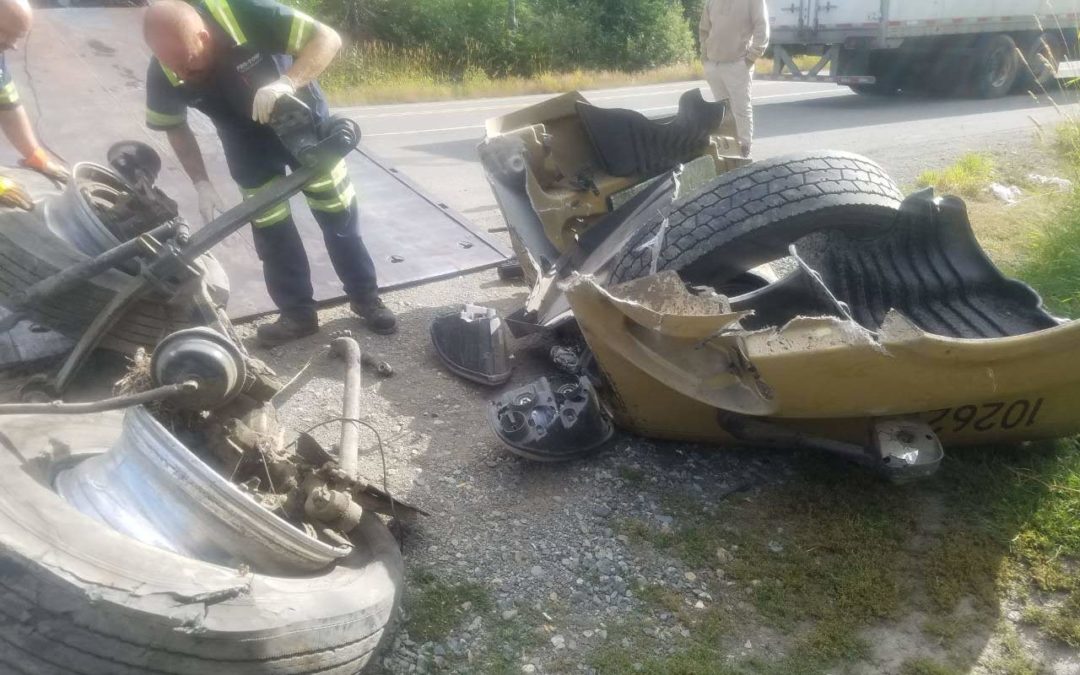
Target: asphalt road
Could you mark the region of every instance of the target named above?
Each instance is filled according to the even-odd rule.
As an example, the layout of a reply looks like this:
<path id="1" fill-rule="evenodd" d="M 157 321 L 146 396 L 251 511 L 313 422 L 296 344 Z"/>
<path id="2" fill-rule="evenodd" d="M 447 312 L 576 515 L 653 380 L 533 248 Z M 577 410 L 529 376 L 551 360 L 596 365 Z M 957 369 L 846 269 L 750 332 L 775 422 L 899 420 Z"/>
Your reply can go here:
<path id="1" fill-rule="evenodd" d="M 1056 91 L 1056 104 L 1023 94 L 995 100 L 948 99 L 942 100 L 908 96 L 890 99 L 861 97 L 844 88 L 822 83 L 759 82 L 755 84 L 757 127 L 755 156 L 762 157 L 814 149 L 838 149 L 864 154 L 884 165 L 901 184 L 908 183 L 923 169 L 948 163 L 965 152 L 980 150 L 1024 150 L 1040 126 L 1048 127 L 1063 119 L 1065 104 L 1077 98 Z M 497 209 L 478 162 L 475 147 L 483 135 L 483 121 L 546 99 L 547 95 L 432 103 L 354 107 L 340 110 L 361 122 L 367 146 L 453 207 L 480 222 L 496 217 Z M 653 116 L 674 112 L 679 95 L 690 87 L 703 87 L 707 99 L 711 97 L 704 82 L 698 81 L 584 92 L 588 99 L 600 106 L 632 108 Z"/>

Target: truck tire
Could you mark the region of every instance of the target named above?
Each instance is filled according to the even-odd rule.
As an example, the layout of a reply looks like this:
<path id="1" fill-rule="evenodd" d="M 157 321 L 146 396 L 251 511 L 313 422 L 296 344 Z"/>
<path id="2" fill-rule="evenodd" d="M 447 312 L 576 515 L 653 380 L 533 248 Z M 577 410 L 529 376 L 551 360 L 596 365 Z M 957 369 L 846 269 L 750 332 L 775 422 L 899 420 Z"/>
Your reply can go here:
<path id="1" fill-rule="evenodd" d="M 635 234 L 612 267 L 611 283 L 620 283 L 651 274 L 654 254 L 658 254 L 655 271 L 676 270 L 690 283 L 718 286 L 754 267 L 786 256 L 790 243 L 824 227 L 870 227 L 891 225 L 904 195 L 879 165 L 859 155 L 836 151 L 819 151 L 776 157 L 723 174 L 696 193 L 672 204 L 671 213 Z M 654 244 L 662 228 L 664 237 L 659 245 Z"/>
<path id="2" fill-rule="evenodd" d="M 0 304 L 16 293 L 64 269 L 85 261 L 88 257 L 49 231 L 40 206 L 34 212 L 26 213 L 9 209 L 0 209 Z M 131 277 L 118 270 L 110 270 L 91 279 L 68 292 L 51 298 L 33 308 L 31 315 L 35 321 L 72 338 L 77 338 L 114 296 L 130 282 Z M 164 302 L 147 300 L 136 303 L 106 335 L 101 347 L 132 354 L 138 347 L 152 347 L 167 334 L 190 324 L 186 317 L 173 316 Z"/>
<path id="3" fill-rule="evenodd" d="M 1020 64 L 1020 74 L 1017 80 L 1016 91 L 1021 93 L 1029 91 L 1036 94 L 1049 89 L 1056 84 L 1057 67 L 1066 54 L 1066 48 L 1060 34 L 1048 30 L 1023 46 L 1023 60 Z"/>
<path id="4" fill-rule="evenodd" d="M 397 544 L 379 517 L 367 512 L 352 535 L 356 550 L 331 568 L 306 576 L 274 577 L 202 562 L 139 543 L 76 511 L 51 490 L 51 457 L 106 448 L 115 440 L 122 415 L 111 413 L 89 416 L 12 416 L 0 418 L 0 672 L 40 675 L 199 675 L 222 672 L 231 675 L 355 675 L 373 658 L 399 603 L 403 570 Z"/>
<path id="5" fill-rule="evenodd" d="M 1015 41 L 1007 35 L 1001 34 L 982 36 L 977 44 L 975 58 L 971 73 L 972 92 L 979 98 L 997 98 L 1005 96 L 1012 91 L 1020 75 L 1021 64 Z"/>

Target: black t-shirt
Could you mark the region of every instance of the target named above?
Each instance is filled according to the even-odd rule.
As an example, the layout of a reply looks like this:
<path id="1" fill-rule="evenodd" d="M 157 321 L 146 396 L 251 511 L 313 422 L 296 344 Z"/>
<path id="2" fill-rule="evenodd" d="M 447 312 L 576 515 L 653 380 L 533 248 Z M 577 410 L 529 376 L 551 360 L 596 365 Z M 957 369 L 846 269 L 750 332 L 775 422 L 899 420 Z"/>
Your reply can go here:
<path id="1" fill-rule="evenodd" d="M 153 57 L 147 73 L 147 124 L 152 129 L 165 130 L 185 123 L 189 106 L 198 109 L 212 120 L 225 143 L 263 136 L 270 130 L 251 119 L 254 96 L 258 89 L 278 79 L 292 65 L 292 55 L 298 53 L 313 33 L 314 21 L 303 13 L 270 0 L 203 0 L 194 5 L 206 18 L 218 49 L 209 79 L 199 84 L 185 83 Z M 328 116 L 328 108 L 318 84 L 312 83 L 297 90 L 297 96 L 309 104 L 319 120 Z"/>

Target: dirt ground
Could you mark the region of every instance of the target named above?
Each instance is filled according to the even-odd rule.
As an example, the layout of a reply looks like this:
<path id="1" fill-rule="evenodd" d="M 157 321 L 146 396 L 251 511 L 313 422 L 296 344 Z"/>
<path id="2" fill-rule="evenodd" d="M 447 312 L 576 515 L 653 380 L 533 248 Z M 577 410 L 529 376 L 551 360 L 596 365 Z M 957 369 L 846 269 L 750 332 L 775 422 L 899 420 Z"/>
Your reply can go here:
<path id="1" fill-rule="evenodd" d="M 281 408 L 287 425 L 300 431 L 338 414 L 342 388 L 340 370 L 321 349 L 335 330 L 354 330 L 363 348 L 391 362 L 397 373 L 388 380 L 365 374 L 363 415 L 381 433 L 382 453 L 372 433 L 365 438 L 361 460 L 364 475 L 378 482 L 385 459 L 390 491 L 432 513 L 406 532 L 403 548 L 408 572 L 404 621 L 380 664 L 386 673 L 801 672 L 905 673 L 1080 673 L 1080 658 L 1072 649 L 1039 635 L 1006 600 L 992 607 L 965 598 L 947 613 L 947 622 L 963 628 L 943 638 L 926 627 L 943 615 L 920 604 L 894 604 L 879 616 L 859 615 L 853 636 L 861 647 L 822 658 L 802 648 L 814 611 L 779 620 L 765 612 L 757 598 L 771 568 L 764 563 L 760 580 L 744 573 L 762 555 L 782 556 L 815 521 L 778 519 L 758 550 L 749 550 L 745 528 L 763 528 L 754 511 L 771 500 L 789 500 L 792 483 L 817 494 L 856 485 L 855 495 L 889 495 L 893 488 L 823 457 L 659 443 L 624 435 L 596 457 L 563 465 L 541 465 L 516 458 L 502 447 L 488 427 L 488 403 L 498 392 L 456 379 L 438 363 L 428 333 L 431 320 L 466 301 L 511 311 L 523 302 L 527 289 L 489 271 L 388 294 L 387 301 L 400 316 L 400 334 L 387 338 L 366 333 L 344 307 L 322 311 L 323 334 L 261 355 L 286 378 L 312 362 Z M 920 557 L 950 535 L 939 489 L 903 491 L 904 503 L 917 509 L 898 549 L 912 570 L 907 592 L 926 595 Z M 534 339 L 515 342 L 515 376 L 503 389 L 519 386 L 547 370 L 548 343 Z M 687 555 L 685 538 L 704 520 L 722 529 L 702 538 L 705 554 Z M 723 661 L 691 665 L 680 662 L 703 639 L 711 642 L 702 659 L 723 655 Z M 324 443 L 333 443 L 337 430 L 332 426 L 315 432 Z"/>

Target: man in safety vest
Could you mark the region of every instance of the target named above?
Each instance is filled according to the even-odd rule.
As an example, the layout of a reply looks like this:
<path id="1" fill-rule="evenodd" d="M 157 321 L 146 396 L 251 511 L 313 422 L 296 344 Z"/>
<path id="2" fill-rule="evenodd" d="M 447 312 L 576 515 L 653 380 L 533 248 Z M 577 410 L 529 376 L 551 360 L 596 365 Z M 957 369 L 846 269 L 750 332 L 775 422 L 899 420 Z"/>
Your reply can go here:
<path id="1" fill-rule="evenodd" d="M 336 31 L 300 12 L 270 0 L 202 0 L 192 5 L 176 0 L 160 0 L 149 7 L 144 20 L 145 40 L 154 54 L 147 74 L 147 122 L 151 129 L 166 131 L 171 145 L 198 192 L 200 213 L 206 222 L 224 208 L 222 200 L 209 180 L 202 155 L 186 117 L 189 106 L 202 111 L 213 121 L 222 142 L 231 175 L 247 199 L 299 165 L 267 124 L 278 99 L 292 94 L 309 105 L 317 118 L 326 119 L 329 109 L 316 80 L 334 58 L 342 43 Z M 360 235 L 357 197 L 343 160 L 333 170 L 307 184 L 303 193 L 322 231 L 329 256 L 354 310 L 374 332 L 386 334 L 396 331 L 396 317 L 379 299 L 374 265 Z M 287 202 L 262 213 L 252 221 L 255 246 L 262 263 L 268 292 L 282 314 L 276 322 L 258 327 L 258 340 L 265 346 L 278 345 L 318 332 L 318 321 L 307 257 Z"/>
<path id="2" fill-rule="evenodd" d="M 4 52 L 17 48 L 18 42 L 28 36 L 32 22 L 32 12 L 27 0 L 0 0 L 0 128 L 7 139 L 23 157 L 22 164 L 53 179 L 66 180 L 68 173 L 66 169 L 49 157 L 39 144 L 28 116 L 20 101 L 19 95 L 7 66 Z M 0 204 L 9 206 L 9 196 L 16 194 L 4 185 L 0 185 Z"/>

